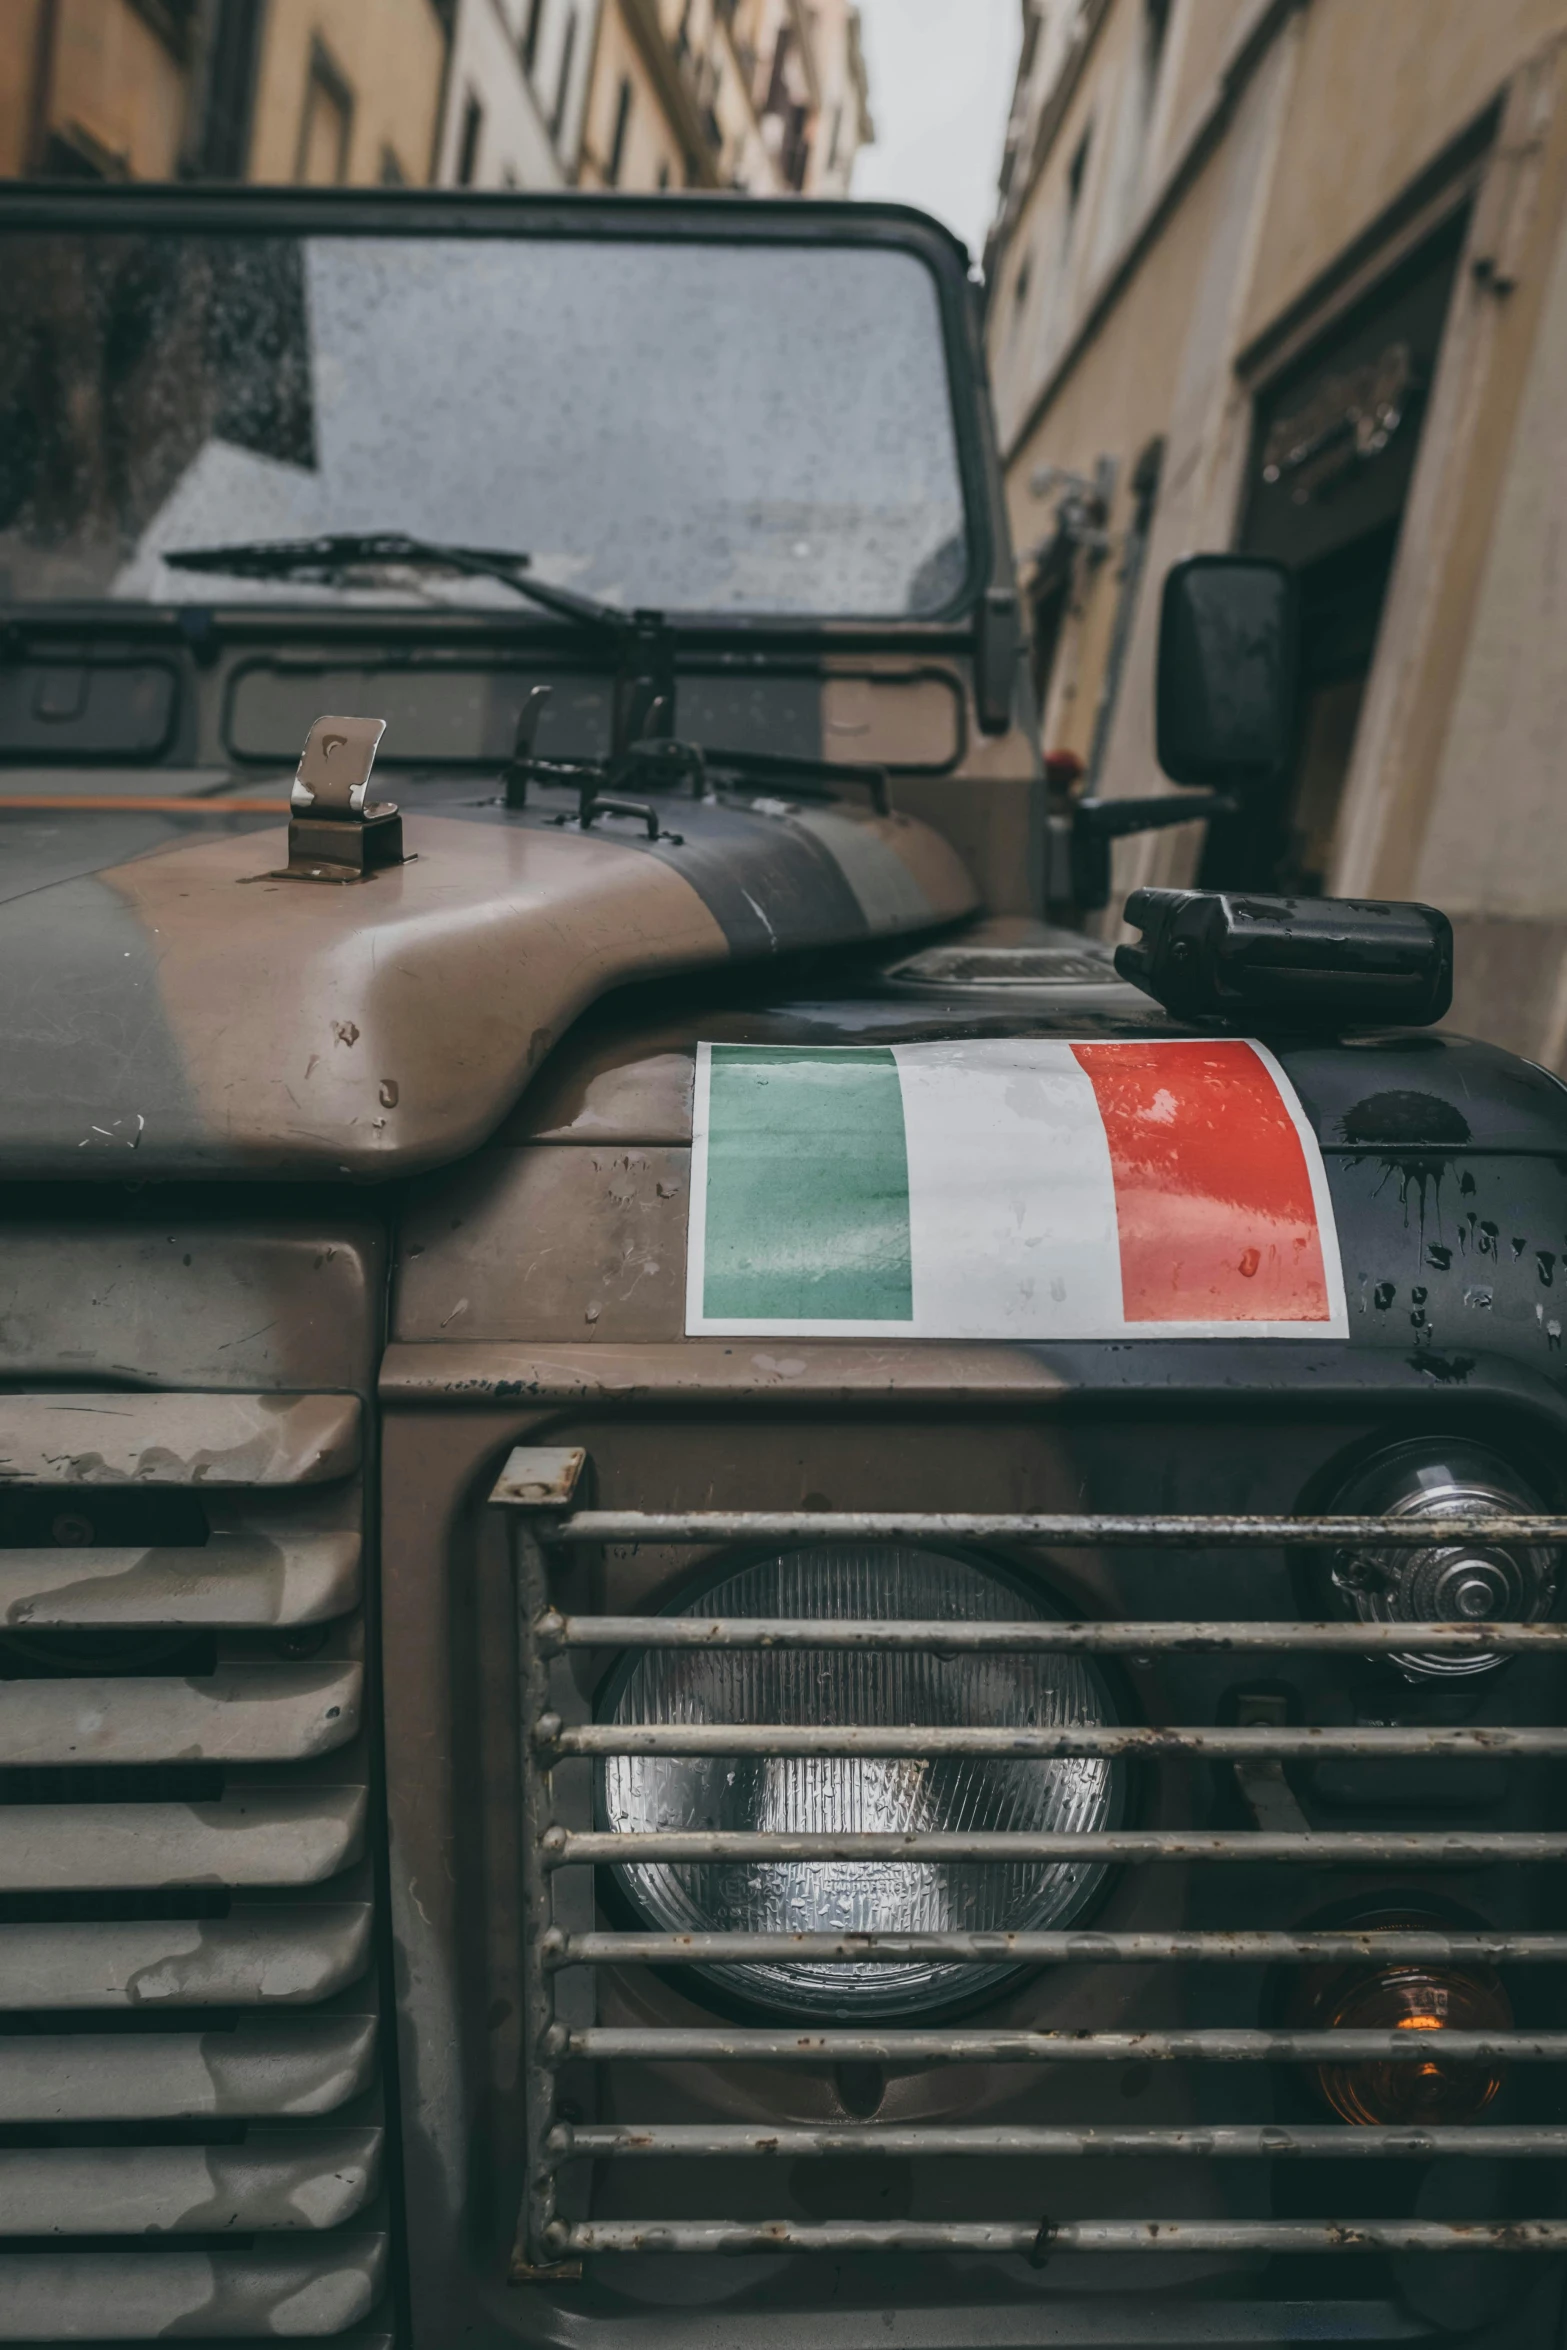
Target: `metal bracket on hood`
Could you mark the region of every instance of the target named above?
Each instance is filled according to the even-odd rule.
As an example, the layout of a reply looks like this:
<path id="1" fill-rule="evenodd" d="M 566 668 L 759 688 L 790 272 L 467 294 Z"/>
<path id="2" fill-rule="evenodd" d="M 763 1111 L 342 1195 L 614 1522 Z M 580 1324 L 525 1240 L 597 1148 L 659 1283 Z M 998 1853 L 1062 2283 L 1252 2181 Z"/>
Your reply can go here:
<path id="1" fill-rule="evenodd" d="M 369 878 L 376 870 L 404 862 L 401 816 L 395 803 L 372 803 L 367 794 L 375 756 L 387 723 L 383 718 L 323 716 L 317 719 L 307 735 L 291 793 L 288 865 L 278 878 L 349 883 Z"/>

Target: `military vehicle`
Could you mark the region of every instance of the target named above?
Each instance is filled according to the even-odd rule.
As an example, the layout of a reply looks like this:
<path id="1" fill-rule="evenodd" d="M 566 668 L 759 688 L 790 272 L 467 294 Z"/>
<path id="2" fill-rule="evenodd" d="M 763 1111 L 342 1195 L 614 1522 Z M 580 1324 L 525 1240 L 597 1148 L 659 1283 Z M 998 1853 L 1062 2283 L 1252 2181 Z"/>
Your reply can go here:
<path id="1" fill-rule="evenodd" d="M 1291 681 L 1289 580 L 1206 556 L 1169 575 L 1147 803 L 1052 799 L 1039 770 L 967 260 L 932 223 L 893 208 L 21 187 L 0 197 L 0 974 L 0 1453 L 0 2340 L 319 2339 L 435 2350 L 1022 2350 L 1025 2345 L 1560 2343 L 1564 2279 L 1561 1550 L 1567 1096 L 1554 1076 L 1444 1031 L 1451 940 L 1429 909 L 1144 891 L 1114 959 L 1070 911 L 1107 898 L 1115 833 L 1278 797 Z"/>

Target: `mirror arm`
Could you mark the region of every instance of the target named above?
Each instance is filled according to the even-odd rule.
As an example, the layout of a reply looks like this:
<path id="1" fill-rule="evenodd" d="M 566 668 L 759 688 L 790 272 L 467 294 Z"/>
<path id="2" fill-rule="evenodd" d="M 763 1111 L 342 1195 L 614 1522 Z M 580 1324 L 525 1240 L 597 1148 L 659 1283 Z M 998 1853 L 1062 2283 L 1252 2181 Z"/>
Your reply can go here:
<path id="1" fill-rule="evenodd" d="M 1109 903 L 1111 894 L 1111 842 L 1117 838 L 1237 813 L 1240 803 L 1230 794 L 1212 791 L 1186 791 L 1158 796 L 1079 800 L 1070 815 L 1069 862 L 1072 903 L 1082 911 L 1100 911 Z"/>

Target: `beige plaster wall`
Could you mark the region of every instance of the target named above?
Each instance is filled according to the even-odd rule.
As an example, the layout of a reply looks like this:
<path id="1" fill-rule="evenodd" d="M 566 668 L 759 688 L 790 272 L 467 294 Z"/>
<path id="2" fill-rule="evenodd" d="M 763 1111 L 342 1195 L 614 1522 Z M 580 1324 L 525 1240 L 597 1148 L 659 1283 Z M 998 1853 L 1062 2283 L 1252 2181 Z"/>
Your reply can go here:
<path id="1" fill-rule="evenodd" d="M 620 0 L 604 0 L 588 92 L 580 164 L 580 183 L 589 188 L 606 186 L 605 169 L 611 152 L 622 79 L 629 78 L 634 91 L 617 187 L 626 192 L 649 192 L 659 188 L 661 168 L 671 189 L 683 187 L 686 172 L 682 154 L 638 47 L 625 22 Z"/>
<path id="2" fill-rule="evenodd" d="M 19 177 L 27 166 L 36 52 L 43 0 L 6 0 L 0 11 L 0 177 Z"/>
<path id="3" fill-rule="evenodd" d="M 1567 911 L 1567 239 L 1559 239 L 1551 257 L 1539 324 L 1494 508 L 1494 519 L 1413 880 L 1416 891 L 1455 913 L 1558 921 Z"/>
<path id="4" fill-rule="evenodd" d="M 430 175 L 442 89 L 446 42 L 431 0 L 322 0 L 269 0 L 255 106 L 255 127 L 248 178 L 265 182 L 293 182 L 296 176 L 313 41 L 318 38 L 354 95 L 345 179 L 352 184 L 372 184 L 381 178 L 383 149 L 390 147 L 410 183 L 424 183 Z M 77 5 L 93 6 L 96 0 L 76 0 Z"/>
<path id="5" fill-rule="evenodd" d="M 1241 329 L 1243 342 L 1261 329 L 1319 274 L 1494 98 L 1514 68 L 1550 35 L 1567 27 L 1567 0 L 1365 0 L 1312 0 L 1299 17 L 1300 53 L 1288 120 L 1283 128 L 1274 195 L 1258 250 L 1255 278 Z"/>
<path id="6" fill-rule="evenodd" d="M 78 126 L 132 178 L 166 178 L 174 175 L 184 127 L 186 95 L 185 70 L 158 34 L 126 0 L 59 0 L 49 104 L 50 124 L 63 130 Z"/>

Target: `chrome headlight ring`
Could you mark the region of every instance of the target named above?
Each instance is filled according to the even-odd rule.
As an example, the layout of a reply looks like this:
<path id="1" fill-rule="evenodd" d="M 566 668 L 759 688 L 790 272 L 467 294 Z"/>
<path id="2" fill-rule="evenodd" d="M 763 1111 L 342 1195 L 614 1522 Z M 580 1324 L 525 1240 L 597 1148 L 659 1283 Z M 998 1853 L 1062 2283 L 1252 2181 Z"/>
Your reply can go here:
<path id="1" fill-rule="evenodd" d="M 1428 1519 L 1434 1532 L 1431 1547 L 1342 1550 L 1331 1560 L 1330 1579 L 1340 1604 L 1363 1622 L 1538 1622 L 1550 1616 L 1555 1603 L 1560 1560 L 1550 1547 L 1441 1539 L 1442 1521 L 1493 1513 L 1513 1515 L 1541 1511 L 1545 1505 L 1526 1479 L 1489 1447 L 1465 1441 L 1408 1442 L 1365 1465 L 1333 1504 L 1346 1514 Z M 1504 1655 L 1408 1653 L 1389 1659 L 1410 1680 L 1453 1679 L 1491 1672 L 1507 1661 Z"/>

